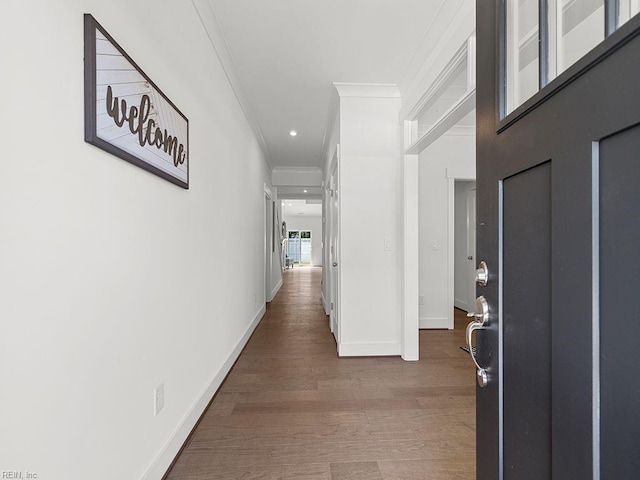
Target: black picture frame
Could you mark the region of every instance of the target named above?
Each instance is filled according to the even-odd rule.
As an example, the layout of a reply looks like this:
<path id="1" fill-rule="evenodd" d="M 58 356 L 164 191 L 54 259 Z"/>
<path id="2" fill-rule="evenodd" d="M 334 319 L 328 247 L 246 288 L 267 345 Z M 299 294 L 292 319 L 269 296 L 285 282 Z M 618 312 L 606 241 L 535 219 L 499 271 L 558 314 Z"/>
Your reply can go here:
<path id="1" fill-rule="evenodd" d="M 187 118 L 144 72 L 106 31 L 91 14 L 84 14 L 84 73 L 85 141 L 120 158 L 185 189 L 189 189 L 189 123 Z"/>

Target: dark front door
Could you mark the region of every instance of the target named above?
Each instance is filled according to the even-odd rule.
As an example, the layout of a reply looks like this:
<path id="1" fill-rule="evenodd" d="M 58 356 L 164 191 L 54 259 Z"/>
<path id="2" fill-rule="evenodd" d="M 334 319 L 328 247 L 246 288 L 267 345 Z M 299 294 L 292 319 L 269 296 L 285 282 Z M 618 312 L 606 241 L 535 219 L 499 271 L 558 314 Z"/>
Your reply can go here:
<path id="1" fill-rule="evenodd" d="M 477 1 L 477 243 L 477 259 L 486 261 L 490 273 L 487 286 L 478 286 L 477 292 L 488 300 L 489 316 L 485 326 L 477 332 L 477 362 L 486 372 L 486 385 L 477 387 L 477 478 L 483 480 L 620 480 L 640 478 L 640 373 L 635 369 L 640 361 L 640 109 L 640 23 L 630 2 L 546 0 Z"/>

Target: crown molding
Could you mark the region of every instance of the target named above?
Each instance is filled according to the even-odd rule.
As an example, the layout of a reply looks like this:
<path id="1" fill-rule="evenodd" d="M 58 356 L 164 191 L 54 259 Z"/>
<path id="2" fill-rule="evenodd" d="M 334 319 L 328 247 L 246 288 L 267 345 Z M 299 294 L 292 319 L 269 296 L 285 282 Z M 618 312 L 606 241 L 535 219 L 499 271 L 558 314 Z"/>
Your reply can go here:
<path id="1" fill-rule="evenodd" d="M 401 96 L 397 85 L 393 84 L 367 84 L 334 82 L 333 84 L 341 98 L 347 97 L 366 98 L 400 98 Z"/>
<path id="2" fill-rule="evenodd" d="M 433 84 L 452 58 L 452 47 L 459 47 L 461 42 L 473 35 L 475 31 L 475 3 L 462 0 L 445 0 L 438 11 L 436 19 L 429 29 L 399 84 L 403 98 L 400 114 L 400 119 L 410 119 L 412 111 L 416 110 L 417 104 L 424 100 L 425 93 Z"/>
<path id="3" fill-rule="evenodd" d="M 191 0 L 198 16 L 206 32 L 210 42 L 219 60 L 238 103 L 261 149 L 269 169 L 272 169 L 272 160 L 265 140 L 261 130 L 251 113 L 251 110 L 245 95 L 232 58 L 226 37 L 222 29 L 215 13 L 214 9 L 209 0 Z"/>
<path id="4" fill-rule="evenodd" d="M 455 73 L 457 69 L 467 62 L 469 50 L 469 38 L 463 42 L 463 43 L 453 55 L 431 85 L 427 88 L 425 92 L 415 105 L 405 113 L 403 118 L 406 120 L 414 120 L 428 109 L 429 106 L 445 91 L 452 81 Z"/>

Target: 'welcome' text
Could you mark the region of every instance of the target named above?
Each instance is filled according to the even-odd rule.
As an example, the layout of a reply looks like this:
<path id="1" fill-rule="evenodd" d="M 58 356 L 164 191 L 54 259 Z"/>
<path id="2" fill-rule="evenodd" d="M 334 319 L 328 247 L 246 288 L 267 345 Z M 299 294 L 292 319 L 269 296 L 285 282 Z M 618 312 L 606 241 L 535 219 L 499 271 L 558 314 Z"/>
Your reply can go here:
<path id="1" fill-rule="evenodd" d="M 108 114 L 114 121 L 117 126 L 122 127 L 127 121 L 130 132 L 134 135 L 137 135 L 140 146 L 151 145 L 173 157 L 173 163 L 175 167 L 185 162 L 187 152 L 185 152 L 184 145 L 178 141 L 177 137 L 170 135 L 166 129 L 163 130 L 157 126 L 154 120 L 149 118 L 151 111 L 151 102 L 150 98 L 146 93 L 142 96 L 139 107 L 131 106 L 129 109 L 125 100 L 113 96 L 112 86 L 107 86 L 106 109 Z"/>

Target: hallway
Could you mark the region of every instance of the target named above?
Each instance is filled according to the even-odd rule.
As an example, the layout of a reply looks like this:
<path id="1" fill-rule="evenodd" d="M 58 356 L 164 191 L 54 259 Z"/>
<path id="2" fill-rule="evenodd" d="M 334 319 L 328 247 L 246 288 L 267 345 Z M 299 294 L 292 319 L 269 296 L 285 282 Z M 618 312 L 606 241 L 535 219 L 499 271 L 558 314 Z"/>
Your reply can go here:
<path id="1" fill-rule="evenodd" d="M 458 347 L 464 344 L 465 317 L 456 311 L 456 331 L 420 331 L 421 361 L 405 362 L 399 358 L 339 358 L 320 300 L 321 268 L 295 268 L 284 273 L 283 287 L 268 308 L 266 314 L 171 471 L 165 478 L 172 480 L 293 479 L 308 480 L 461 480 L 475 478 L 475 375 L 469 357 Z"/>

